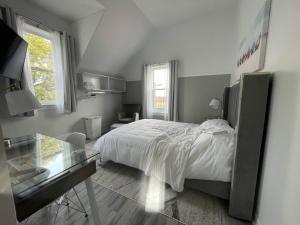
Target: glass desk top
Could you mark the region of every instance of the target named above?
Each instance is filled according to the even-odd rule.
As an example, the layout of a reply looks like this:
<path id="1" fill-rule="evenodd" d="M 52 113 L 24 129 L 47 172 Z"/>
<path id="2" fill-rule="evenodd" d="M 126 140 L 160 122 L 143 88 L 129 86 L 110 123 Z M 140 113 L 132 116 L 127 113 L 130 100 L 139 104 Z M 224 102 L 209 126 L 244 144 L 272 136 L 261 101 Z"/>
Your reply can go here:
<path id="1" fill-rule="evenodd" d="M 92 160 L 96 160 L 98 153 L 93 152 L 88 155 L 84 149 L 61 140 L 40 134 L 35 135 L 12 139 L 12 146 L 6 149 L 7 158 L 12 187 L 14 195 L 21 197 L 26 192 L 35 190 L 42 184 L 49 182 L 59 176 L 69 172 L 71 168 L 83 166 Z"/>

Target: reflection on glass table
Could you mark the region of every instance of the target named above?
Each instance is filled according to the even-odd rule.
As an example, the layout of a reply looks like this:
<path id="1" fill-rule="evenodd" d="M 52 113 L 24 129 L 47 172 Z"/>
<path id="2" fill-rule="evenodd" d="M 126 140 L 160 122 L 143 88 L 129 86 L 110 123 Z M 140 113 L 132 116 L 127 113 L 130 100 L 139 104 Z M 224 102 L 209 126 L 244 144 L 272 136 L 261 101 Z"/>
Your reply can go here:
<path id="1" fill-rule="evenodd" d="M 23 219 L 31 214 L 40 207 L 45 206 L 46 202 L 39 202 L 34 210 L 33 209 L 28 212 L 24 212 L 23 208 L 18 214 L 18 209 L 28 204 L 27 200 L 39 198 L 44 200 L 43 194 L 47 196 L 48 201 L 53 200 L 59 196 L 56 190 L 60 186 L 67 191 L 73 186 L 85 180 L 89 197 L 93 204 L 92 208 L 96 209 L 98 207 L 94 203 L 94 195 L 89 177 L 96 171 L 96 166 L 95 161 L 99 156 L 98 152 L 87 155 L 85 149 L 51 137 L 40 134 L 11 139 L 11 146 L 6 149 L 8 165 L 10 174 L 12 187 L 16 205 L 18 218 Z M 49 197 L 50 192 L 53 196 Z"/>
<path id="2" fill-rule="evenodd" d="M 7 155 L 10 174 L 14 194 L 18 195 L 27 190 L 32 188 L 37 185 L 66 171 L 75 165 L 87 163 L 88 159 L 95 157 L 96 154 L 87 156 L 85 150 L 66 142 L 40 134 L 35 134 L 37 135 L 13 139 L 11 148 L 7 149 Z"/>

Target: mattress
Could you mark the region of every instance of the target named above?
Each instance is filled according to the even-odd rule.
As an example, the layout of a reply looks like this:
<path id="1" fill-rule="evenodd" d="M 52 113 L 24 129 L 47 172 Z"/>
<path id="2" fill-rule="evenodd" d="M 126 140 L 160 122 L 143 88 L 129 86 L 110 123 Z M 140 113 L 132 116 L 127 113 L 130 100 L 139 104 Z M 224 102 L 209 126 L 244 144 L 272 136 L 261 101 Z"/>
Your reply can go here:
<path id="1" fill-rule="evenodd" d="M 208 120 L 200 125 L 196 124 L 165 121 L 149 119 L 144 119 L 123 126 L 113 130 L 98 139 L 94 146 L 95 151 L 100 152 L 101 160 L 106 161 L 112 161 L 142 170 L 146 175 L 155 177 L 158 179 L 171 185 L 174 190 L 179 192 L 183 190 L 184 182 L 185 179 L 213 180 L 218 181 L 230 182 L 233 162 L 235 137 L 234 130 L 230 127 L 226 121 L 217 119 L 215 120 Z"/>

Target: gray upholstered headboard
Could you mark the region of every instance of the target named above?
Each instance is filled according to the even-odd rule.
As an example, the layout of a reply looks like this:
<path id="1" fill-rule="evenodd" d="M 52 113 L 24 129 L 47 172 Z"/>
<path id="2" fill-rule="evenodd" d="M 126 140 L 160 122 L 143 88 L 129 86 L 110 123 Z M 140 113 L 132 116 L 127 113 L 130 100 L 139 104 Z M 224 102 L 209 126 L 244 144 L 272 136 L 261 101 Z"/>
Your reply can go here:
<path id="1" fill-rule="evenodd" d="M 253 214 L 254 210 L 260 164 L 262 160 L 263 144 L 263 140 L 266 128 L 267 110 L 269 95 L 271 75 L 264 73 L 258 73 L 254 74 L 246 74 L 241 77 L 241 81 L 231 87 L 225 88 L 223 98 L 223 118 L 228 121 L 231 126 L 236 129 L 236 148 L 232 173 L 232 178 L 231 182 L 222 182 L 197 180 L 185 181 L 185 185 L 192 188 L 212 194 L 225 199 L 229 198 L 229 214 L 234 217 L 249 221 L 253 219 Z"/>
<path id="2" fill-rule="evenodd" d="M 237 83 L 231 87 L 225 87 L 223 97 L 223 110 L 224 108 L 223 114 L 223 118 L 228 121 L 230 125 L 234 128 L 236 127 L 238 119 L 238 113 L 239 99 L 240 87 L 240 83 Z"/>
<path id="3" fill-rule="evenodd" d="M 256 74 L 247 74 L 243 75 L 240 82 L 231 87 L 225 89 L 223 103 L 224 101 L 224 119 L 228 121 L 232 127 L 236 128 L 236 147 L 234 163 L 232 173 L 232 179 L 230 191 L 229 208 L 229 215 L 246 220 L 251 220 L 253 216 L 260 164 L 263 150 L 263 140 L 266 127 L 267 110 L 269 95 L 269 91 L 271 75 L 264 73 Z"/>

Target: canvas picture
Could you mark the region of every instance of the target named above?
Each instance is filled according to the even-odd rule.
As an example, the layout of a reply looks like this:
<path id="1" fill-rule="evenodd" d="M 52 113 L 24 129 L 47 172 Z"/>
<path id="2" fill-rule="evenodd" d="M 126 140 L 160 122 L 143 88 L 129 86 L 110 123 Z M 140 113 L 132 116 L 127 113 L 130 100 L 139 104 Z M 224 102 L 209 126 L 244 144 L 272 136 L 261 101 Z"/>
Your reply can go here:
<path id="1" fill-rule="evenodd" d="M 239 54 L 237 62 L 237 66 L 239 74 L 251 72 L 256 72 L 261 70 L 264 68 L 266 51 L 268 37 L 269 25 L 271 6 L 271 0 L 267 0 L 264 5 L 258 13 L 252 26 L 247 36 L 241 41 L 239 50 Z"/>

